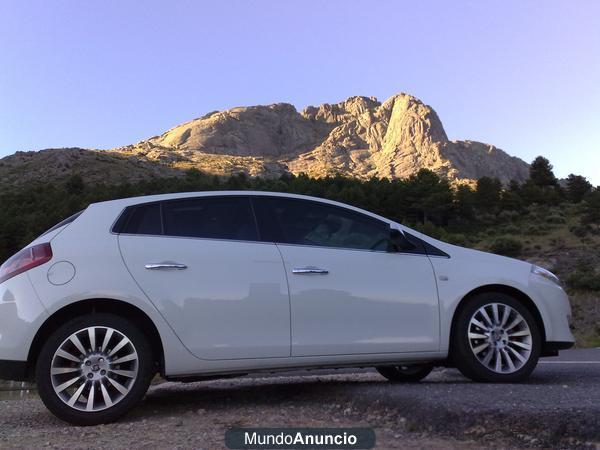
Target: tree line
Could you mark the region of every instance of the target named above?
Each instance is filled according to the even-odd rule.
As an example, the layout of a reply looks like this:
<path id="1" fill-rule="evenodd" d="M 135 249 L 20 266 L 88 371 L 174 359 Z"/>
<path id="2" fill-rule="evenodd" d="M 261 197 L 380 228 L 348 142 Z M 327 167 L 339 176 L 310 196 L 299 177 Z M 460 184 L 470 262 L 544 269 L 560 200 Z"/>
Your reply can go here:
<path id="1" fill-rule="evenodd" d="M 525 213 L 528 207 L 535 204 L 553 206 L 568 202 L 579 205 L 581 212 L 581 227 L 597 233 L 600 226 L 600 187 L 593 187 L 585 177 L 571 174 L 564 183 L 559 183 L 548 160 L 540 156 L 530 165 L 530 178 L 523 183 L 512 182 L 505 186 L 497 179 L 486 177 L 477 180 L 476 185 L 454 185 L 425 168 L 405 179 L 392 180 L 381 178 L 360 180 L 339 175 L 322 178 L 311 178 L 305 175 L 285 175 L 275 179 L 254 178 L 239 174 L 224 178 L 205 174 L 193 168 L 180 177 L 150 179 L 133 183 L 111 184 L 85 182 L 79 175 L 74 175 L 59 183 L 45 183 L 6 190 L 0 194 L 0 261 L 3 261 L 54 224 L 92 203 L 119 198 L 173 192 L 220 190 L 257 190 L 296 193 L 332 199 L 357 206 L 433 234 L 442 232 L 466 234 Z"/>

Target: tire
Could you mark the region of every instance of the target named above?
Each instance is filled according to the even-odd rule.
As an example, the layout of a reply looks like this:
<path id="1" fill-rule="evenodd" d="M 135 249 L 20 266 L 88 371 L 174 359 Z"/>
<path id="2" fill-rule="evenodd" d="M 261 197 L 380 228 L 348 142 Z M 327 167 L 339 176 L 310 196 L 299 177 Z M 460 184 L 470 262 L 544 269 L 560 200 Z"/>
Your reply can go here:
<path id="1" fill-rule="evenodd" d="M 383 376 L 392 382 L 403 382 L 408 383 L 420 381 L 429 375 L 433 369 L 433 366 L 429 365 L 408 365 L 404 366 L 400 365 L 401 366 L 388 366 L 376 367 L 376 370 Z"/>
<path id="2" fill-rule="evenodd" d="M 507 294 L 490 292 L 479 294 L 468 300 L 456 313 L 453 325 L 453 332 L 451 337 L 450 354 L 451 360 L 463 375 L 475 381 L 490 382 L 516 382 L 525 380 L 535 368 L 540 355 L 542 343 L 541 333 L 537 322 L 530 311 L 520 302 Z"/>
<path id="3" fill-rule="evenodd" d="M 147 338 L 133 323 L 116 315 L 104 313 L 97 313 L 78 317 L 59 327 L 47 340 L 43 346 L 38 357 L 35 374 L 39 395 L 48 409 L 61 420 L 77 425 L 94 425 L 112 422 L 123 416 L 143 398 L 156 371 L 153 355 Z"/>

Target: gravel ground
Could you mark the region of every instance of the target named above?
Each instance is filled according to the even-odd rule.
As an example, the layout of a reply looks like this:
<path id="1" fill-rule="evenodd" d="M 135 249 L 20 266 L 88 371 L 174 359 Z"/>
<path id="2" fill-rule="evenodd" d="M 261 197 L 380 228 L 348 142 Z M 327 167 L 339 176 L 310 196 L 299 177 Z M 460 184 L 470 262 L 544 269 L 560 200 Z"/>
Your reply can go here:
<path id="1" fill-rule="evenodd" d="M 389 383 L 373 371 L 322 373 L 300 377 L 295 374 L 255 377 L 185 384 L 163 383 L 153 386 L 141 405 L 119 423 L 87 428 L 66 425 L 49 414 L 35 394 L 11 393 L 13 399 L 0 401 L 0 448 L 196 448 L 213 449 L 224 448 L 224 433 L 228 428 L 242 426 L 373 427 L 376 431 L 378 448 L 522 448 L 531 447 L 600 448 L 600 350 L 574 350 L 559 359 L 550 359 L 539 365 L 528 383 L 507 385 L 471 383 L 454 370 L 436 370 L 423 383 L 407 385 Z"/>

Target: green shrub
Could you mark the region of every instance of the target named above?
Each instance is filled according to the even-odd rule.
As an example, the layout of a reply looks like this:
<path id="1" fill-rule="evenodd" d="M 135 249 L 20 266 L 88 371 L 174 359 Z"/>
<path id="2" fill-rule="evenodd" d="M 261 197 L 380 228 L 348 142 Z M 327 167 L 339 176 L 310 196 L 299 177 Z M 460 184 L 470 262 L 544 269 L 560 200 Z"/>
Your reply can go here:
<path id="1" fill-rule="evenodd" d="M 541 225 L 532 225 L 528 226 L 523 229 L 523 233 L 524 235 L 535 236 L 545 235 L 549 231 L 549 227 L 548 226 L 539 224 Z"/>
<path id="2" fill-rule="evenodd" d="M 469 241 L 468 240 L 464 234 L 457 233 L 455 234 L 448 234 L 445 236 L 445 240 L 450 243 L 455 245 L 462 246 L 464 247 L 469 245 Z"/>
<path id="3" fill-rule="evenodd" d="M 582 225 L 578 225 L 570 228 L 570 232 L 574 234 L 576 236 L 581 238 L 586 237 L 590 230 L 589 226 Z"/>
<path id="4" fill-rule="evenodd" d="M 484 225 L 496 225 L 498 221 L 496 216 L 495 214 L 487 213 L 481 213 L 483 214 L 479 214 L 478 218 L 477 218 L 480 223 Z"/>
<path id="5" fill-rule="evenodd" d="M 577 289 L 582 289 L 596 291 L 600 291 L 600 273 L 592 269 L 586 268 L 577 268 L 566 280 L 568 286 Z"/>
<path id="6" fill-rule="evenodd" d="M 502 232 L 505 234 L 509 234 L 514 235 L 518 234 L 521 232 L 521 228 L 516 225 L 510 224 L 508 225 L 507 225 L 502 228 Z"/>
<path id="7" fill-rule="evenodd" d="M 498 220 L 504 222 L 509 222 L 517 218 L 521 215 L 518 211 L 510 210 L 504 210 L 500 212 L 499 212 L 497 216 Z"/>
<path id="8" fill-rule="evenodd" d="M 561 207 L 559 208 L 555 207 L 551 207 L 544 210 L 546 211 L 546 215 L 556 216 L 565 217 L 565 214 L 564 209 L 566 208 Z"/>
<path id="9" fill-rule="evenodd" d="M 552 214 L 546 218 L 546 222 L 548 223 L 555 224 L 562 224 L 567 223 L 562 215 L 554 214 Z"/>
<path id="10" fill-rule="evenodd" d="M 523 245 L 519 240 L 509 237 L 499 237 L 491 244 L 490 249 L 491 252 L 502 255 L 512 257 L 518 256 L 522 253 Z"/>
<path id="11" fill-rule="evenodd" d="M 444 240 L 446 239 L 446 234 L 444 229 L 438 226 L 437 226 L 430 222 L 426 222 L 425 224 L 415 226 L 416 229 L 422 233 L 437 239 Z"/>

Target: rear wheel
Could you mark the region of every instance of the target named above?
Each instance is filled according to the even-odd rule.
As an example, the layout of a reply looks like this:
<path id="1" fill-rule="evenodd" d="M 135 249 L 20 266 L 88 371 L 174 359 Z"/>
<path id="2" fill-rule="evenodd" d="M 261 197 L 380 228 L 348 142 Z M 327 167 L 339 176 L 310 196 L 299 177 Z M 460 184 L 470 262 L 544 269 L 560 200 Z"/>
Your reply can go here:
<path id="1" fill-rule="evenodd" d="M 417 382 L 423 379 L 429 375 L 433 369 L 433 366 L 429 365 L 401 365 L 399 366 L 388 366 L 376 367 L 376 369 L 379 373 L 390 381 L 397 382 Z"/>
<path id="2" fill-rule="evenodd" d="M 541 349 L 541 334 L 537 323 L 530 311 L 520 302 L 511 296 L 501 293 L 482 293 L 470 299 L 467 304 L 458 311 L 455 320 L 451 346 L 451 357 L 457 368 L 466 376 L 476 381 L 497 382 L 512 382 L 524 380 L 529 376 L 535 367 L 539 358 Z"/>
<path id="3" fill-rule="evenodd" d="M 123 415 L 142 399 L 156 370 L 150 347 L 146 338 L 134 324 L 122 318 L 111 314 L 100 313 L 86 315 L 72 320 L 55 331 L 43 346 L 36 365 L 36 382 L 41 399 L 51 412 L 61 419 L 77 425 L 92 425 L 114 421 Z"/>

